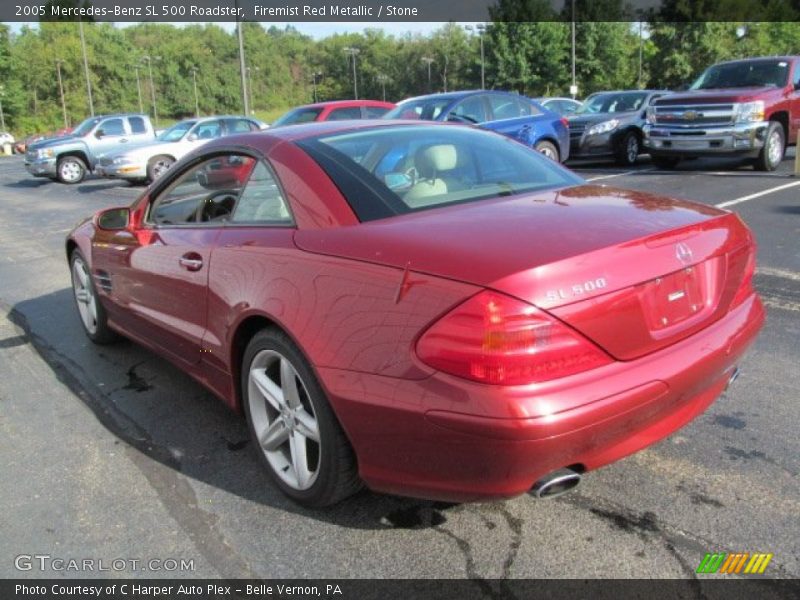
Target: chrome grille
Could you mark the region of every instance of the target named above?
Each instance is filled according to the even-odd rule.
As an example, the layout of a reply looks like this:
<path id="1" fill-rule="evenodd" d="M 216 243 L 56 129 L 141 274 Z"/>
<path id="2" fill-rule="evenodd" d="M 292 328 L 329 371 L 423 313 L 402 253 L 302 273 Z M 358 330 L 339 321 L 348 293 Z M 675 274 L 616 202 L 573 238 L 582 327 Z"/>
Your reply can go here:
<path id="1" fill-rule="evenodd" d="M 703 127 L 733 124 L 735 104 L 700 104 L 696 105 L 655 105 L 655 116 L 656 124 L 663 126 L 670 126 L 686 128 Z"/>

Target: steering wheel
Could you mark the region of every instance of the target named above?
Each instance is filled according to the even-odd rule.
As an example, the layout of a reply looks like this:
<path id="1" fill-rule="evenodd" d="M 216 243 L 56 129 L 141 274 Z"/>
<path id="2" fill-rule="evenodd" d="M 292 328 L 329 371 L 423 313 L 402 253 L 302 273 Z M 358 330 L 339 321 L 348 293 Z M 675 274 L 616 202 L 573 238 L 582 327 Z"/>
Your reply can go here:
<path id="1" fill-rule="evenodd" d="M 220 190 L 209 195 L 201 202 L 197 209 L 195 217 L 195 222 L 207 222 L 230 217 L 238 199 L 238 192 L 231 190 Z"/>
<path id="2" fill-rule="evenodd" d="M 461 122 L 469 124 L 477 124 L 479 121 L 471 117 L 465 115 L 449 114 L 447 120 L 452 121 Z"/>

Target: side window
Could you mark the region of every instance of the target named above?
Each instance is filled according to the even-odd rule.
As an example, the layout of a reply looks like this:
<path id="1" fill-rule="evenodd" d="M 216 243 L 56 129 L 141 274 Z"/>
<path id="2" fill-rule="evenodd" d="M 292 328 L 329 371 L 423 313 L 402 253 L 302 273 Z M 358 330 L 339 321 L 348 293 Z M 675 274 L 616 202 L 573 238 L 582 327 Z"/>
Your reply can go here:
<path id="1" fill-rule="evenodd" d="M 450 113 L 448 120 L 465 121 L 472 123 L 481 123 L 486 121 L 487 117 L 483 100 L 483 95 L 476 95 L 467 98 L 455 106 Z"/>
<path id="2" fill-rule="evenodd" d="M 795 89 L 798 89 L 798 86 L 800 86 L 800 61 L 796 61 L 794 66 L 795 72 L 794 70 L 793 83 Z"/>
<path id="3" fill-rule="evenodd" d="M 538 115 L 543 114 L 540 109 L 525 98 L 518 98 L 517 101 L 520 107 L 520 116 L 528 116 L 532 115 L 534 116 Z"/>
<path id="4" fill-rule="evenodd" d="M 251 121 L 247 119 L 224 119 L 228 135 L 240 133 L 245 133 L 258 130 L 258 127 Z"/>
<path id="5" fill-rule="evenodd" d="M 190 167 L 181 174 L 152 201 L 147 221 L 157 225 L 165 225 L 218 224 L 229 219 L 256 161 L 249 156 L 235 155 L 222 155 L 204 161 Z"/>
<path id="6" fill-rule="evenodd" d="M 571 114 L 575 112 L 579 106 L 579 104 L 564 100 L 560 100 L 562 101 L 557 101 L 557 105 L 559 108 L 559 112 L 564 115 Z"/>
<path id="7" fill-rule="evenodd" d="M 279 226 L 286 225 L 292 225 L 293 221 L 286 202 L 273 175 L 263 162 L 258 162 L 245 188 L 241 194 L 230 221 L 236 224 L 259 224 Z"/>
<path id="8" fill-rule="evenodd" d="M 197 139 L 212 139 L 220 137 L 222 134 L 222 128 L 219 120 L 209 121 L 203 122 L 196 126 L 193 132 L 197 137 Z"/>
<path id="9" fill-rule="evenodd" d="M 361 107 L 352 107 L 348 108 L 341 108 L 332 110 L 326 120 L 339 120 L 360 119 L 362 118 L 361 111 Z"/>
<path id="10" fill-rule="evenodd" d="M 379 118 L 386 114 L 390 109 L 382 107 L 372 106 L 365 107 L 366 117 L 371 119 L 375 118 Z"/>
<path id="11" fill-rule="evenodd" d="M 110 118 L 112 119 L 107 119 L 102 122 L 97 129 L 97 131 L 102 131 L 104 137 L 113 136 L 121 136 L 125 134 L 124 124 L 122 118 Z"/>
<path id="12" fill-rule="evenodd" d="M 521 116 L 520 105 L 515 98 L 503 95 L 490 95 L 489 100 L 494 120 L 501 120 L 515 118 Z"/>
<path id="13" fill-rule="evenodd" d="M 129 123 L 130 127 L 133 134 L 144 134 L 147 130 L 144 119 L 141 117 L 129 117 Z"/>

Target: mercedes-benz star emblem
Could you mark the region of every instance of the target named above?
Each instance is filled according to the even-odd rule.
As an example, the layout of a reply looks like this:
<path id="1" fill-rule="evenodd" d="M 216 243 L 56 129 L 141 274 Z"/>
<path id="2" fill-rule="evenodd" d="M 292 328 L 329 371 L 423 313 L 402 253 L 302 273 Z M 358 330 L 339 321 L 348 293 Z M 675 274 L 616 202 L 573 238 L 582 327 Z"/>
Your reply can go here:
<path id="1" fill-rule="evenodd" d="M 691 263 L 693 259 L 693 254 L 691 250 L 687 244 L 683 243 L 678 243 L 676 246 L 676 257 L 682 264 L 687 265 Z"/>

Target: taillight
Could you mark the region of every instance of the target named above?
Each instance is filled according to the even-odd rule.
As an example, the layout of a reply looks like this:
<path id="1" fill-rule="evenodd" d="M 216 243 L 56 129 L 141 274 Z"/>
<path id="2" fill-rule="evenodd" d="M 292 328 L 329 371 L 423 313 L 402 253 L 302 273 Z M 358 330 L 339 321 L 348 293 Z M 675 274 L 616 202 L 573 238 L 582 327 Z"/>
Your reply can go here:
<path id="1" fill-rule="evenodd" d="M 756 264 L 756 258 L 755 260 L 756 250 L 754 243 L 749 250 L 746 264 L 743 273 L 742 281 L 731 303 L 731 309 L 738 306 L 754 293 L 753 282 Z"/>
<path id="2" fill-rule="evenodd" d="M 585 338 L 553 317 L 531 305 L 498 293 L 486 291 L 474 296 L 448 313 L 429 328 L 418 341 L 416 350 L 420 359 L 429 366 L 453 375 L 488 384 L 519 385 L 550 380 L 598 367 L 612 362 L 609 356 Z"/>
<path id="3" fill-rule="evenodd" d="M 569 129 L 569 122 L 567 118 L 563 117 L 560 120 L 563 125 L 568 129 Z"/>

